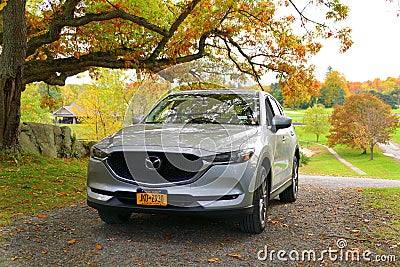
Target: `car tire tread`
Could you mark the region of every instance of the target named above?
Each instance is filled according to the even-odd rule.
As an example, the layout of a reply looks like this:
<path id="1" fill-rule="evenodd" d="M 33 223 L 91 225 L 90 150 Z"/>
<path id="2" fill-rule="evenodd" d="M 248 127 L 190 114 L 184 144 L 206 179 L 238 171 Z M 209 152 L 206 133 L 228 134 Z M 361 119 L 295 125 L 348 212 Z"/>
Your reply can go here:
<path id="1" fill-rule="evenodd" d="M 265 229 L 266 219 L 266 213 L 268 209 L 269 199 L 269 189 L 266 172 L 263 166 L 259 173 L 258 180 L 260 185 L 255 191 L 253 197 L 253 213 L 246 216 L 240 221 L 240 227 L 243 232 L 253 234 L 260 234 Z M 265 211 L 264 220 L 263 224 L 261 221 L 260 208 L 260 199 L 263 194 L 263 185 L 265 185 L 266 195 L 264 199 Z"/>

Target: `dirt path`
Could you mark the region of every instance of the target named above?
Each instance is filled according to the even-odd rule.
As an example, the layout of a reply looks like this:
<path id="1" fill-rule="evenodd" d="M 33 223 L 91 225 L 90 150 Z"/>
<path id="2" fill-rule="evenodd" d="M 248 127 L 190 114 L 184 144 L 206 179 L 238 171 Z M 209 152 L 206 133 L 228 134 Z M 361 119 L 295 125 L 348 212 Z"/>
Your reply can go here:
<path id="1" fill-rule="evenodd" d="M 325 148 L 339 161 L 343 164 L 345 165 L 355 172 L 360 175 L 366 175 L 366 173 L 349 162 L 347 161 L 338 154 L 334 149 L 322 144 L 318 143 L 312 142 L 313 144 L 321 146 Z"/>
<path id="2" fill-rule="evenodd" d="M 270 207 L 266 232 L 259 235 L 250 235 L 241 233 L 236 222 L 229 220 L 135 214 L 128 223 L 117 226 L 107 225 L 100 221 L 95 211 L 82 203 L 61 209 L 47 212 L 38 217 L 29 217 L 1 230 L 5 241 L 0 244 L 0 266 L 162 266 L 366 266 L 394 266 L 396 262 L 369 262 L 383 255 L 400 260 L 399 250 L 391 239 L 369 242 L 373 236 L 373 227 L 390 221 L 390 214 L 379 214 L 378 211 L 367 210 L 361 205 L 363 201 L 361 193 L 356 190 L 347 188 L 333 188 L 324 182 L 319 185 L 313 184 L 308 177 L 302 177 L 299 198 L 294 204 L 284 204 L 274 199 Z M 359 258 L 340 258 L 340 253 L 358 253 Z M 362 257 L 362 253 L 371 251 L 367 258 Z M 310 252 L 316 252 L 315 257 L 307 258 Z M 336 251 L 331 253 L 332 259 L 325 253 L 329 250 Z M 278 257 L 278 250 L 286 252 Z"/>
<path id="3" fill-rule="evenodd" d="M 400 162 L 400 145 L 392 141 L 391 141 L 387 144 L 378 144 L 381 149 L 384 153 L 384 155 L 389 156 Z"/>
<path id="4" fill-rule="evenodd" d="M 345 188 L 358 188 L 379 187 L 400 187 L 400 180 L 377 179 L 373 178 L 366 178 L 344 177 L 329 176 L 311 175 L 300 175 L 299 180 L 302 184 L 306 184 L 317 185 L 322 186 L 326 188 L 338 188 L 336 189 Z"/>

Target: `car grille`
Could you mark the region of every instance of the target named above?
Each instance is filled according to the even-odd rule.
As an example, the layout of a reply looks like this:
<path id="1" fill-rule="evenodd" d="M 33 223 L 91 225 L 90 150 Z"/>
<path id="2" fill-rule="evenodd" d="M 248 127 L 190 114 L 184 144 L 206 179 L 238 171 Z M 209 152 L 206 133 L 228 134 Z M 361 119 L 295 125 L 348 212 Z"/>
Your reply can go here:
<path id="1" fill-rule="evenodd" d="M 205 171 L 202 160 L 197 156 L 192 154 L 184 153 L 145 152 L 113 152 L 106 160 L 107 164 L 112 171 L 119 177 L 133 182 L 149 184 L 182 183 L 190 181 L 195 178 L 199 177 Z M 160 162 L 160 166 L 155 166 L 159 168 L 156 168 L 150 163 L 149 159 L 155 160 L 156 159 Z"/>

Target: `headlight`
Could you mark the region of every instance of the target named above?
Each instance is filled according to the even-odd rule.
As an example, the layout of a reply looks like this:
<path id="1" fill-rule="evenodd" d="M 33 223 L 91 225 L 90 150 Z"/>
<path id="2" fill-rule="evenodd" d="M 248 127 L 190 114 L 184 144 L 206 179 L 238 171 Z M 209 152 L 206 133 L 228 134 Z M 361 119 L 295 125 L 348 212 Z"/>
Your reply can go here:
<path id="1" fill-rule="evenodd" d="M 214 155 L 206 157 L 205 160 L 211 163 L 218 164 L 236 163 L 240 163 L 248 161 L 253 155 L 254 153 L 254 149 L 243 149 L 245 150 L 240 150 L 231 152 L 227 152 Z"/>
<path id="2" fill-rule="evenodd" d="M 102 150 L 94 146 L 92 146 L 91 151 L 91 157 L 99 159 L 104 159 L 109 156 L 109 154 Z"/>

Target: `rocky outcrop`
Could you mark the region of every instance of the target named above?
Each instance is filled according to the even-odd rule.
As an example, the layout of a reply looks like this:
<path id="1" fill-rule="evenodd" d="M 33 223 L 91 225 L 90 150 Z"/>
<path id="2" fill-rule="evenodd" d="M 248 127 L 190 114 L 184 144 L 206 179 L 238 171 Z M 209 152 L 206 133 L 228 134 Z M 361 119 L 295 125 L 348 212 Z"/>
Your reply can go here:
<path id="1" fill-rule="evenodd" d="M 29 122 L 25 122 L 20 125 L 20 133 L 19 142 L 21 149 L 25 152 L 36 153 L 54 158 L 58 157 L 65 158 L 74 157 L 81 158 L 87 156 L 88 152 L 84 145 L 79 141 L 72 137 L 70 128 L 66 126 L 61 127 L 54 125 L 44 124 Z"/>

